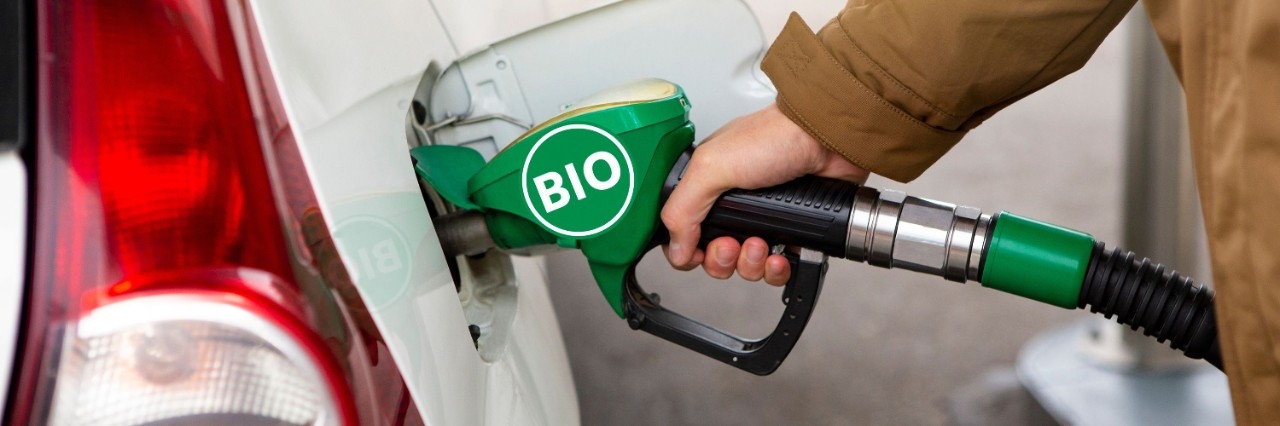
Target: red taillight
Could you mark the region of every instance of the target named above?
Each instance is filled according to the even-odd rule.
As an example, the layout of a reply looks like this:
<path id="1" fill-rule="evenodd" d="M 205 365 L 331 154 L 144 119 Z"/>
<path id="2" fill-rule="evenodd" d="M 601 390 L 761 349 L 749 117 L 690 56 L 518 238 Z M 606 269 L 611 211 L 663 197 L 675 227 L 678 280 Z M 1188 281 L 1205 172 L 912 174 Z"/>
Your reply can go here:
<path id="1" fill-rule="evenodd" d="M 138 272 L 216 265 L 252 267 L 284 277 L 291 275 L 256 127 L 223 4 L 215 2 L 178 0 L 160 1 L 72 1 L 65 4 L 67 23 L 51 25 L 71 32 L 66 50 L 53 58 L 55 89 L 52 98 L 66 113 L 45 116 L 68 128 L 65 156 L 83 192 L 65 199 L 71 206 L 67 213 L 101 210 L 106 248 L 122 277 Z M 97 285 L 89 276 L 70 276 L 70 280 Z"/>
<path id="2" fill-rule="evenodd" d="M 315 319 L 297 284 L 248 91 L 257 88 L 246 84 L 226 4 L 218 1 L 179 0 L 39 1 L 39 144 L 37 158 L 37 235 L 21 371 L 10 423 L 127 424 L 174 421 L 309 424 L 354 423 L 355 413 L 342 365 L 316 330 Z"/>

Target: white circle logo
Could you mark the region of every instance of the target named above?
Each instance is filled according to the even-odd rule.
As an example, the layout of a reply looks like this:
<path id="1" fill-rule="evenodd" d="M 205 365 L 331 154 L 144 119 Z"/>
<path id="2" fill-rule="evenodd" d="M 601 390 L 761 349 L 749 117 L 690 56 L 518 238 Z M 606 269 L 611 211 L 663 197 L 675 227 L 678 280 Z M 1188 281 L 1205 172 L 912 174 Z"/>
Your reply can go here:
<path id="1" fill-rule="evenodd" d="M 568 124 L 552 130 L 538 140 L 530 150 L 525 160 L 521 176 L 523 195 L 527 206 L 539 223 L 552 232 L 571 237 L 586 237 L 605 231 L 617 223 L 626 214 L 635 190 L 635 172 L 631 158 L 620 142 L 611 134 L 597 127 L 584 124 Z"/>

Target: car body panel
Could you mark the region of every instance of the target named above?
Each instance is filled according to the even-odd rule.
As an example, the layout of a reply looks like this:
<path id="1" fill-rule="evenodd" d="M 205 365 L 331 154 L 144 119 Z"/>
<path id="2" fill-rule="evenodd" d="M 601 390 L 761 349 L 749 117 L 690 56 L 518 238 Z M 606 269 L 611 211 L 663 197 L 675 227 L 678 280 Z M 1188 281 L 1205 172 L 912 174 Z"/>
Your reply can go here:
<path id="1" fill-rule="evenodd" d="M 546 0 L 534 2 L 528 1 L 494 0 L 432 0 L 435 9 L 457 50 L 464 54 L 480 49 L 496 41 L 513 36 L 545 24 L 569 17 L 595 8 L 617 2 L 617 0 Z"/>
<path id="2" fill-rule="evenodd" d="M 0 6 L 0 386 L 8 393 L 11 372 L 16 371 L 14 360 L 21 321 L 25 273 L 28 214 L 28 171 L 19 153 L 30 137 L 30 111 L 24 111 L 30 107 L 31 94 L 30 75 L 31 19 L 29 5 L 20 1 L 9 1 Z M 0 414 L 5 412 L 7 402 L 7 398 L 0 400 Z"/>
<path id="3" fill-rule="evenodd" d="M 426 422 L 430 424 L 577 424 L 578 409 L 567 359 L 538 259 L 515 259 L 520 292 L 507 353 L 492 362 L 482 360 L 473 344 L 456 290 L 409 160 L 404 120 L 418 80 L 431 61 L 447 62 L 457 56 L 430 3 L 416 0 L 391 0 L 315 5 L 312 1 L 252 1 L 251 5 L 256 25 L 318 201 L 342 258 L 393 354 Z"/>
<path id="4" fill-rule="evenodd" d="M 27 171 L 16 150 L 0 151 L 0 381 L 7 389 L 10 383 L 10 376 L 19 328 L 22 323 L 20 316 L 23 298 L 25 257 L 27 202 Z M 6 402 L 0 399 L 0 413 L 4 410 Z"/>

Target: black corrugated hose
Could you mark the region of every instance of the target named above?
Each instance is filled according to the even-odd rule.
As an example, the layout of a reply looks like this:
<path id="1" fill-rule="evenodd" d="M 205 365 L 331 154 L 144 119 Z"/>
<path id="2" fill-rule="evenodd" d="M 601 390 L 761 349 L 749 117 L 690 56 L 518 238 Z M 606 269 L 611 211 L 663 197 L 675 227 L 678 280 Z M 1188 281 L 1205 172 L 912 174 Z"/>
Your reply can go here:
<path id="1" fill-rule="evenodd" d="M 1131 252 L 1116 248 L 1105 248 L 1102 242 L 1096 242 L 1077 304 L 1079 308 L 1089 307 L 1092 312 L 1101 313 L 1108 318 L 1115 316 L 1117 321 L 1156 339 L 1161 342 L 1168 340 L 1171 347 L 1184 352 L 1186 356 L 1195 359 L 1204 359 L 1221 370 L 1222 366 L 1213 305 L 1214 291 L 1197 284 L 1191 279 Z"/>

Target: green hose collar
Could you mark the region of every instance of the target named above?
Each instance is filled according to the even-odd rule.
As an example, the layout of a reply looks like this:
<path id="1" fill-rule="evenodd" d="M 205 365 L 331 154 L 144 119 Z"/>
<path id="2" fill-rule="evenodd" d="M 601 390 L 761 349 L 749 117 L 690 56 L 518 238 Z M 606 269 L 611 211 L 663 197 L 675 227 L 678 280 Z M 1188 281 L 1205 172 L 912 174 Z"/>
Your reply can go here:
<path id="1" fill-rule="evenodd" d="M 1085 276 L 1094 244 L 1093 238 L 1088 234 L 1001 211 L 997 217 L 985 258 L 981 281 L 983 286 L 1069 309 L 1076 308 L 1081 286 Z"/>

